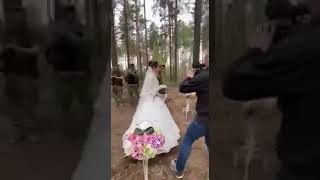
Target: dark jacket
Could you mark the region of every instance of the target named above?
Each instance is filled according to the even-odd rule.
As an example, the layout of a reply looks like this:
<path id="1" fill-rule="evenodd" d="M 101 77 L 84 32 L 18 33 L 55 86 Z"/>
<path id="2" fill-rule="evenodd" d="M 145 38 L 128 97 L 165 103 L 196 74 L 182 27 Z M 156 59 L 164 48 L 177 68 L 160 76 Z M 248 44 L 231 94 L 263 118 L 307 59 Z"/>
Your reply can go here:
<path id="1" fill-rule="evenodd" d="M 320 25 L 314 24 L 298 28 L 288 36 L 287 40 L 282 42 L 271 48 L 268 52 L 264 53 L 258 49 L 251 49 L 243 56 L 231 65 L 226 74 L 224 81 L 223 91 L 225 96 L 234 100 L 245 101 L 263 98 L 274 97 L 278 98 L 278 105 L 283 115 L 282 119 L 282 123 L 278 138 L 278 154 L 280 159 L 283 163 L 302 168 L 317 165 L 320 161 L 320 143 L 318 139 L 320 135 L 319 117 L 320 97 L 320 36 Z"/>
<path id="2" fill-rule="evenodd" d="M 193 78 L 188 78 L 184 80 L 181 84 L 179 89 L 181 93 L 196 93 L 198 99 L 197 100 L 196 107 L 197 115 L 196 119 L 205 122 L 207 122 L 209 115 L 208 111 L 209 99 L 209 72 L 210 71 L 206 70 L 197 75 Z"/>

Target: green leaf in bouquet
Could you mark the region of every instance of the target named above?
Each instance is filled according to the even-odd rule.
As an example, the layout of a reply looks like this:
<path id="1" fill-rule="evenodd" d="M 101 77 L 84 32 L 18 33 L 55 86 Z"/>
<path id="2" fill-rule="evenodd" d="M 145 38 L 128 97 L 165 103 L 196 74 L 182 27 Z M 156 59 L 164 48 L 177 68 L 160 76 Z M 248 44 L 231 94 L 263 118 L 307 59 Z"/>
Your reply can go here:
<path id="1" fill-rule="evenodd" d="M 150 127 L 146 129 L 145 128 L 144 133 L 149 135 L 154 133 L 154 128 L 152 127 Z"/>
<path id="2" fill-rule="evenodd" d="M 139 128 L 135 128 L 134 133 L 134 134 L 139 135 L 143 135 L 144 133 L 144 131 Z"/>

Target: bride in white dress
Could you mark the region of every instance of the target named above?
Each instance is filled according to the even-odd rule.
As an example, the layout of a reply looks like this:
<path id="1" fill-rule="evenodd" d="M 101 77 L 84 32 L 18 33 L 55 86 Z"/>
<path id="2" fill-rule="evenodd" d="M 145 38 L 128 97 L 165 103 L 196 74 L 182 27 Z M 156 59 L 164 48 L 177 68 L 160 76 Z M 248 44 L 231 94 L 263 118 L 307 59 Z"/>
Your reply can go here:
<path id="1" fill-rule="evenodd" d="M 157 77 L 157 69 L 158 63 L 153 61 L 149 67 L 146 74 L 143 86 L 141 90 L 140 97 L 137 108 L 130 126 L 123 136 L 123 147 L 125 156 L 129 156 L 130 152 L 129 151 L 131 144 L 127 139 L 127 135 L 135 130 L 135 128 L 139 128 L 143 130 L 151 126 L 160 129 L 165 138 L 165 143 L 161 150 L 158 154 L 164 153 L 168 153 L 170 150 L 178 145 L 178 141 L 180 138 L 180 131 L 178 127 L 172 117 L 165 103 L 166 96 L 162 95 L 157 91 L 162 88 L 159 84 Z"/>

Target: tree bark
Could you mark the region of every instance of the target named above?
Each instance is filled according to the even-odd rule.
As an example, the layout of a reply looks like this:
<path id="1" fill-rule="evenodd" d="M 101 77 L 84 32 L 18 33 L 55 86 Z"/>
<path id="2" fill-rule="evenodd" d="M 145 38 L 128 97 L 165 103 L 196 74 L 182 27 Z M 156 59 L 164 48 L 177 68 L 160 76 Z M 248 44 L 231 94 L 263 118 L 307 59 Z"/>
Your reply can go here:
<path id="1" fill-rule="evenodd" d="M 210 38 L 209 45 L 210 43 L 210 49 L 214 49 L 214 58 L 218 61 L 214 61 L 214 76 L 215 80 L 220 78 L 222 74 L 223 71 L 221 65 L 221 61 L 225 61 L 225 55 L 224 51 L 225 43 L 225 33 L 228 33 L 223 31 L 225 30 L 224 26 L 226 22 L 227 23 L 226 17 L 224 17 L 225 13 L 224 14 L 223 0 L 215 0 L 213 4 L 214 4 L 214 16 L 213 18 L 209 18 L 210 24 L 213 20 L 214 21 L 214 25 L 213 32 L 214 42 L 211 41 L 211 36 Z M 210 58 L 210 60 L 213 60 L 213 58 Z M 212 53 L 211 51 L 210 54 Z"/>
<path id="2" fill-rule="evenodd" d="M 202 8 L 202 0 L 195 0 L 195 6 L 194 23 L 194 37 L 193 54 L 193 63 L 195 64 L 199 63 L 200 45 L 201 30 L 201 26 Z"/>
<path id="3" fill-rule="evenodd" d="M 174 74 L 174 82 L 177 82 L 178 78 L 178 62 L 179 64 L 178 57 L 178 19 L 177 21 L 178 17 L 178 0 L 175 0 L 175 34 L 174 32 L 175 36 L 175 47 L 174 51 L 175 57 Z"/>
<path id="4" fill-rule="evenodd" d="M 168 3 L 168 21 L 169 25 L 168 29 L 169 43 L 169 54 L 170 68 L 169 66 L 170 70 L 170 81 L 173 81 L 173 69 L 172 52 L 172 48 L 173 50 L 172 43 L 173 45 L 172 40 L 172 21 L 171 17 L 172 11 L 172 5 L 170 1 L 168 1 L 169 5 Z"/>
<path id="5" fill-rule="evenodd" d="M 163 56 L 165 60 L 165 64 L 167 64 L 168 56 L 167 54 L 168 50 L 168 46 L 167 45 L 168 41 L 167 26 L 166 27 L 167 23 L 165 18 L 163 21 L 164 25 L 163 26 L 162 31 L 165 35 L 164 36 L 164 49 Z M 165 17 L 167 16 L 166 12 L 167 14 L 166 8 L 162 8 L 164 17 Z M 164 77 L 166 80 L 167 76 L 167 68 L 166 66 L 164 73 Z"/>
<path id="6" fill-rule="evenodd" d="M 118 64 L 117 49 L 117 44 L 115 34 L 114 18 L 114 15 L 111 16 L 113 17 L 112 20 L 112 30 L 111 30 L 112 35 L 111 39 L 112 37 L 112 66 L 114 66 Z M 113 14 L 113 10 L 112 9 L 112 14 Z"/>
<path id="7" fill-rule="evenodd" d="M 136 12 L 136 43 L 138 52 L 137 56 L 137 60 L 138 68 L 140 73 L 140 77 L 142 77 L 142 68 L 143 70 L 142 66 L 141 59 L 141 54 L 140 39 L 140 35 L 139 20 L 139 14 L 138 9 L 139 3 L 138 5 L 138 0 L 135 0 L 136 10 L 135 8 Z"/>
<path id="8" fill-rule="evenodd" d="M 146 10 L 146 6 L 145 4 L 146 0 L 144 0 L 144 14 L 145 22 L 144 21 L 145 28 L 145 56 L 147 65 L 149 60 L 147 59 L 149 59 L 148 48 L 148 38 L 147 25 Z"/>
<path id="9" fill-rule="evenodd" d="M 202 52 L 207 53 L 209 49 L 209 0 L 204 0 L 203 5 L 203 12 L 202 14 L 204 15 L 202 25 L 202 33 L 201 37 L 202 41 Z"/>
<path id="10" fill-rule="evenodd" d="M 127 62 L 128 68 L 131 62 L 130 61 L 130 57 L 129 42 L 129 34 L 128 30 L 129 32 L 128 25 L 128 13 L 127 15 L 128 1 L 126 0 L 122 1 L 124 2 L 124 6 L 123 11 L 125 23 L 125 37 L 126 43 L 125 41 L 126 45 L 127 61 Z"/>

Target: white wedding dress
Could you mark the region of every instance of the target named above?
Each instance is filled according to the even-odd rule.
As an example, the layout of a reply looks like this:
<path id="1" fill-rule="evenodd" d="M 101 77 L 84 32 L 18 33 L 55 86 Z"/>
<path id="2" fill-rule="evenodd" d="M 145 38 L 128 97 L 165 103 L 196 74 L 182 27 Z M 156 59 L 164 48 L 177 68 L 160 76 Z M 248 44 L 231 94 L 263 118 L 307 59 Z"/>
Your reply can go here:
<path id="1" fill-rule="evenodd" d="M 125 156 L 129 156 L 130 152 L 129 151 L 131 144 L 126 138 L 128 134 L 133 132 L 135 128 L 139 128 L 143 130 L 151 126 L 160 129 L 162 134 L 165 136 L 165 143 L 161 150 L 158 154 L 164 153 L 168 153 L 170 150 L 178 145 L 178 141 L 180 138 L 180 131 L 178 127 L 172 117 L 165 103 L 165 98 L 157 92 L 160 88 L 158 79 L 154 71 L 149 67 L 144 82 L 141 92 L 140 97 L 137 108 L 130 126 L 128 130 L 124 134 L 122 139 Z"/>

